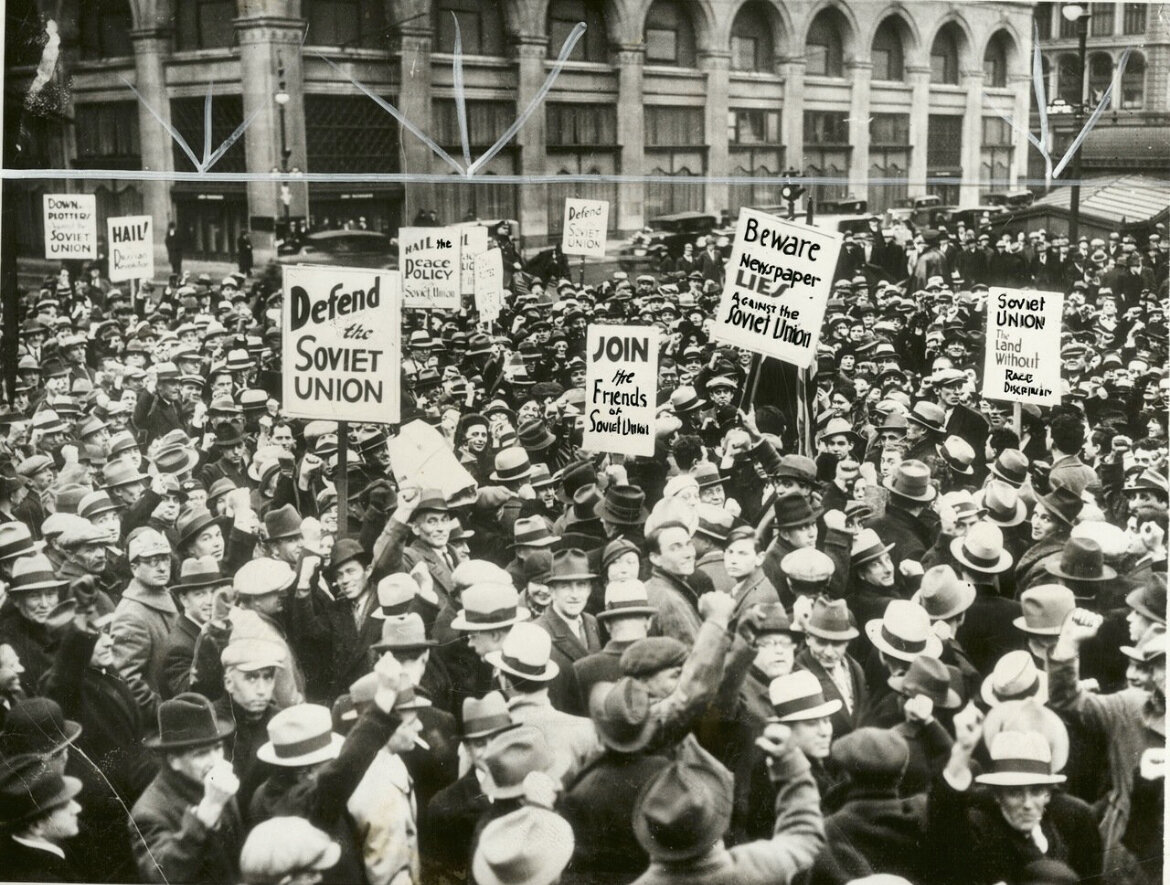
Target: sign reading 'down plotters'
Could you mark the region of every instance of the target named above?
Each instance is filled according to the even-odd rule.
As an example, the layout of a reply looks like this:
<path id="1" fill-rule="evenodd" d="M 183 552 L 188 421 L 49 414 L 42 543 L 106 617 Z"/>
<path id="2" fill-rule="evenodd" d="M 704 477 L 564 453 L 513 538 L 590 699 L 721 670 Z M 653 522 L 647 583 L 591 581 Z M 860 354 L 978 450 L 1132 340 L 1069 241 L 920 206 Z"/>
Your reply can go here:
<path id="1" fill-rule="evenodd" d="M 459 256 L 461 235 L 457 228 L 402 228 L 399 233 L 400 265 L 402 273 L 403 300 L 405 308 L 428 309 L 459 309 L 461 305 L 460 289 L 461 277 Z"/>
<path id="2" fill-rule="evenodd" d="M 398 423 L 400 410 L 400 328 L 401 304 L 398 275 L 386 271 L 290 265 L 283 270 L 284 308 L 282 312 L 283 410 L 292 417 L 376 423 Z"/>
<path id="3" fill-rule="evenodd" d="M 650 457 L 654 454 L 657 369 L 659 340 L 656 327 L 591 325 L 587 334 L 586 408 L 583 444 L 585 449 L 597 452 L 609 452 Z"/>
<path id="4" fill-rule="evenodd" d="M 52 260 L 73 259 L 96 259 L 97 251 L 96 198 L 91 194 L 46 194 L 43 198 L 45 257 Z"/>
<path id="5" fill-rule="evenodd" d="M 597 257 L 604 257 L 608 224 L 609 201 L 567 198 L 565 202 L 565 210 L 563 228 L 562 252 L 566 255 Z"/>
<path id="6" fill-rule="evenodd" d="M 983 396 L 990 398 L 1044 405 L 1057 405 L 1061 398 L 1061 327 L 1063 311 L 1063 294 L 1054 292 L 991 287 L 988 294 Z"/>
<path id="7" fill-rule="evenodd" d="M 109 248 L 109 278 L 111 282 L 117 282 L 137 279 L 142 280 L 152 279 L 154 274 L 153 247 L 153 223 L 150 215 L 107 218 L 107 240 Z"/>
<path id="8" fill-rule="evenodd" d="M 806 368 L 813 361 L 842 239 L 842 235 L 785 220 L 747 208 L 740 210 L 733 249 L 725 268 L 724 290 L 713 328 L 714 339 Z"/>

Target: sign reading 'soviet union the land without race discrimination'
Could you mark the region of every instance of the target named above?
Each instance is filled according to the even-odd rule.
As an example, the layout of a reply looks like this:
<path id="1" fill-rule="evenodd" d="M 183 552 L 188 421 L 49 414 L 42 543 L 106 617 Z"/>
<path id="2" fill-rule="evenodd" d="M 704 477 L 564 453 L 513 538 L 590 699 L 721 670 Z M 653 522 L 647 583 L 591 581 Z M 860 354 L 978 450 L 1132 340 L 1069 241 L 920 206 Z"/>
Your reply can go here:
<path id="1" fill-rule="evenodd" d="M 290 265 L 283 270 L 282 353 L 283 411 L 298 418 L 377 423 L 398 423 L 400 413 L 400 322 L 402 306 L 397 275 L 387 271 Z"/>
<path id="2" fill-rule="evenodd" d="M 1056 292 L 991 287 L 988 294 L 983 395 L 988 398 L 1056 406 L 1061 401 L 1061 332 L 1063 313 L 1063 294 Z"/>
<path id="3" fill-rule="evenodd" d="M 733 249 L 725 268 L 724 292 L 713 324 L 714 339 L 806 368 L 815 356 L 825 308 L 830 294 L 842 235 L 782 219 L 748 208 L 740 210 Z"/>

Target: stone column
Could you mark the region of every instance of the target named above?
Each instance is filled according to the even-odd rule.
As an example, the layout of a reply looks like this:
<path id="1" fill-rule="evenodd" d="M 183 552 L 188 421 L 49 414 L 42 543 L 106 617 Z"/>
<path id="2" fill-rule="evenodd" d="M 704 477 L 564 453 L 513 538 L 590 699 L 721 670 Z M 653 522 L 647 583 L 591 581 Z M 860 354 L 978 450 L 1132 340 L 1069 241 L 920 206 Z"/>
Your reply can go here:
<path id="1" fill-rule="evenodd" d="M 728 125 L 730 52 L 714 50 L 700 52 L 699 67 L 707 74 L 706 95 L 706 111 L 707 175 L 717 177 L 728 177 L 730 168 Z M 705 211 L 718 217 L 730 204 L 729 194 L 730 186 L 724 183 L 708 183 L 705 189 Z"/>
<path id="2" fill-rule="evenodd" d="M 785 168 L 804 172 L 803 149 L 803 141 L 804 80 L 806 65 L 804 57 L 786 59 L 778 67 L 778 72 L 784 79 L 784 93 L 781 117 L 781 136 L 785 149 Z"/>
<path id="3" fill-rule="evenodd" d="M 849 167 L 849 178 L 848 193 L 859 199 L 868 199 L 869 154 L 870 136 L 869 127 L 870 105 L 870 81 L 873 65 L 871 61 L 855 60 L 848 64 L 851 83 L 849 132 L 852 149 Z"/>
<path id="4" fill-rule="evenodd" d="M 413 23 L 396 29 L 391 36 L 391 49 L 398 72 L 398 91 L 394 99 L 395 106 L 412 122 L 424 132 L 431 130 L 432 84 L 431 55 L 433 32 L 427 27 L 417 27 Z M 434 171 L 432 166 L 433 154 L 430 148 L 406 129 L 398 127 L 401 142 L 399 147 L 400 169 L 403 173 L 424 174 Z M 401 224 L 409 225 L 420 209 L 430 208 L 435 205 L 433 185 L 419 181 L 404 188 Z M 452 171 L 444 162 L 442 171 Z"/>
<path id="5" fill-rule="evenodd" d="M 620 149 L 620 175 L 640 175 L 644 173 L 644 152 L 645 130 L 643 102 L 643 69 L 645 49 L 640 43 L 619 46 L 615 54 L 618 67 L 619 94 L 617 105 L 617 132 Z M 621 234 L 628 234 L 641 228 L 644 222 L 644 186 L 640 183 L 623 183 L 618 188 L 618 227 Z"/>
<path id="6" fill-rule="evenodd" d="M 962 71 L 961 84 L 966 96 L 966 107 L 963 120 L 961 157 L 962 165 L 960 197 L 959 205 L 964 208 L 977 205 L 979 201 L 982 136 L 984 73 L 980 70 Z"/>
<path id="7" fill-rule="evenodd" d="M 165 78 L 165 65 L 171 43 L 170 29 L 159 27 L 131 31 L 135 57 L 136 87 L 145 101 L 138 102 L 138 113 L 142 170 L 156 172 L 170 172 L 174 170 L 172 139 L 147 107 L 146 102 L 166 121 L 170 122 L 170 107 Z M 170 194 L 172 184 L 169 180 L 145 179 L 140 182 L 144 199 L 144 211 L 154 219 L 154 246 L 156 267 L 169 268 L 166 258 L 165 239 L 168 222 L 175 219 Z"/>
<path id="8" fill-rule="evenodd" d="M 911 103 L 909 121 L 910 158 L 909 167 L 909 180 L 907 193 L 909 197 L 925 196 L 928 192 L 926 181 L 928 166 L 928 140 L 930 96 L 930 66 L 916 66 L 906 65 L 907 79 L 911 87 Z"/>
<path id="9" fill-rule="evenodd" d="M 1029 74 L 1021 74 L 1014 77 L 1009 76 L 1009 83 L 1014 87 L 1014 107 L 1011 115 L 1018 126 L 1022 125 L 1027 130 L 1030 126 L 1030 116 L 1032 92 L 1032 84 Z M 1020 187 L 1019 180 L 1028 178 L 1030 143 L 1026 136 L 1017 133 L 1013 130 L 1012 134 L 1014 150 L 1011 178 L 1013 187 Z"/>
<path id="10" fill-rule="evenodd" d="M 545 65 L 548 49 L 548 37 L 537 35 L 518 35 L 513 39 L 517 63 L 517 83 L 516 115 L 521 114 L 542 87 L 546 76 Z M 542 106 L 536 109 L 516 135 L 516 143 L 519 148 L 519 173 L 528 176 L 546 175 L 546 109 Z M 518 188 L 522 238 L 525 244 L 544 244 L 548 237 L 547 185 L 525 185 Z"/>
<path id="11" fill-rule="evenodd" d="M 284 87 L 290 99 L 284 106 L 284 146 L 289 150 L 288 169 L 307 171 L 302 55 L 300 48 L 304 22 L 281 7 L 299 4 L 272 2 L 235 20 L 239 46 L 244 119 L 259 110 L 245 136 L 246 165 L 250 171 L 269 172 L 282 168 L 281 111 L 274 97 L 280 88 L 282 66 Z M 258 265 L 269 258 L 275 247 L 273 231 L 277 219 L 283 220 L 285 212 L 281 181 L 248 181 L 249 224 Z M 290 199 L 288 213 L 291 220 L 303 220 L 307 215 L 307 185 L 293 174 L 286 180 Z"/>

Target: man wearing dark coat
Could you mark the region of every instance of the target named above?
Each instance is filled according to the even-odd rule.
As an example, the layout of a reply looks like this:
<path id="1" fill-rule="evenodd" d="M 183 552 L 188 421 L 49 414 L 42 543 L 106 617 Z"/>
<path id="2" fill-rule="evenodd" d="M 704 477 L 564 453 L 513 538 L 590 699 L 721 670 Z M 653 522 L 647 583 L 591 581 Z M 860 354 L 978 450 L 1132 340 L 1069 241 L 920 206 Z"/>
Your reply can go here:
<path id="1" fill-rule="evenodd" d="M 0 821 L 0 867 L 6 880 L 17 882 L 77 882 L 91 880 L 88 871 L 82 873 L 73 866 L 65 854 L 66 843 L 78 834 L 78 817 L 81 807 L 76 798 L 83 788 L 77 778 L 62 775 L 55 767 L 46 765 L 41 757 L 29 753 L 7 758 L 0 765 L 0 803 L 5 811 Z"/>

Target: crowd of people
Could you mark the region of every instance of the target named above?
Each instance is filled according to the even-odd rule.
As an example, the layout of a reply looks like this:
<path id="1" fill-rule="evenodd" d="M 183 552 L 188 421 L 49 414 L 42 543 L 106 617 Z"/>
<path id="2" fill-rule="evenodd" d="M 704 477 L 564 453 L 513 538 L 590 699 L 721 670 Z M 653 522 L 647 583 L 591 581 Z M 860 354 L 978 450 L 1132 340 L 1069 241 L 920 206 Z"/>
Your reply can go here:
<path id="1" fill-rule="evenodd" d="M 1165 736 L 1167 516 L 1167 243 L 1157 234 L 1070 241 L 1055 231 L 1005 235 L 926 229 L 901 246 L 876 221 L 843 249 L 804 403 L 782 401 L 753 355 L 709 338 L 728 250 L 705 239 L 647 274 L 617 271 L 592 286 L 524 265 L 510 240 L 507 305 L 490 327 L 471 308 L 403 315 L 401 425 L 349 425 L 345 460 L 335 422 L 293 420 L 282 414 L 279 276 L 180 277 L 132 295 L 93 272 L 56 275 L 20 294 L 18 371 L 0 418 L 0 868 L 9 881 L 394 885 L 410 883 L 953 883 L 957 885 L 1161 882 Z M 652 324 L 662 329 L 654 457 L 625 457 L 583 449 L 587 325 Z M 984 398 L 980 389 L 989 286 L 1006 282 L 1064 293 L 1061 404 L 1047 409 Z M 409 474 L 391 458 L 390 439 L 415 420 L 437 429 L 471 492 L 447 499 L 434 473 Z"/>

